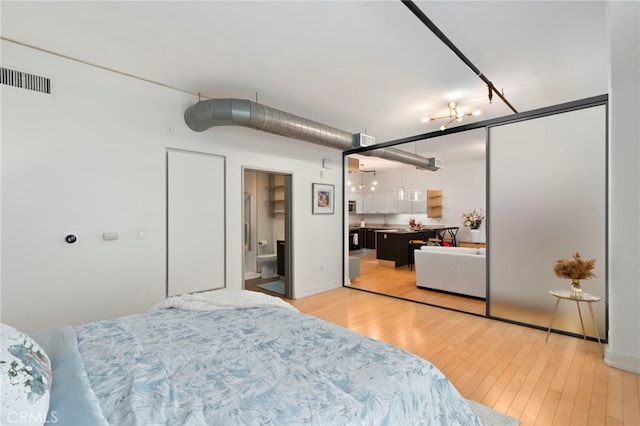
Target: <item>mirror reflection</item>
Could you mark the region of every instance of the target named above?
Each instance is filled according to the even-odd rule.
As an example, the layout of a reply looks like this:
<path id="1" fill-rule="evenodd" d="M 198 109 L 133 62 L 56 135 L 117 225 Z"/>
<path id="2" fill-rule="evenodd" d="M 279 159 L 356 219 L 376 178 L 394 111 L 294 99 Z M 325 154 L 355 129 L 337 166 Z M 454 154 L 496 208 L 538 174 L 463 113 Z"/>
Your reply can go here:
<path id="1" fill-rule="evenodd" d="M 486 136 L 484 128 L 395 146 L 411 154 L 432 159 L 433 167 L 419 169 L 412 165 L 359 154 L 349 155 L 345 192 L 348 205 L 349 281 L 346 286 L 481 315 L 486 314 L 486 247 L 485 226 L 486 180 Z"/>

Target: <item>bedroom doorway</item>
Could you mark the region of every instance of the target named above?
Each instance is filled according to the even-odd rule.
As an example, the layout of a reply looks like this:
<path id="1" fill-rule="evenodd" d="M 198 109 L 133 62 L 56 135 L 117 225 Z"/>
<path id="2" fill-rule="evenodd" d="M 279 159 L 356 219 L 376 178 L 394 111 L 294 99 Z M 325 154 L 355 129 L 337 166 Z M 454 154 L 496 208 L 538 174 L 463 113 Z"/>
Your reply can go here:
<path id="1" fill-rule="evenodd" d="M 292 194 L 291 187 L 292 175 L 280 172 L 243 168 L 243 263 L 244 289 L 263 292 L 271 295 L 293 299 L 292 252 L 292 237 L 291 216 Z"/>

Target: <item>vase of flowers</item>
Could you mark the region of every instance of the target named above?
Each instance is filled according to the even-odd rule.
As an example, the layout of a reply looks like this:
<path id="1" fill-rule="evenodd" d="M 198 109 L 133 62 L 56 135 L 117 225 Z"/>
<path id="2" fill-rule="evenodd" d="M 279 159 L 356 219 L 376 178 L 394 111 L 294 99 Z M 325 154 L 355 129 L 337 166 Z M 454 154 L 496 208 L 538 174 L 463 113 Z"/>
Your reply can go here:
<path id="1" fill-rule="evenodd" d="M 579 280 L 590 279 L 596 276 L 592 271 L 595 265 L 596 259 L 585 260 L 581 258 L 579 251 L 573 254 L 571 259 L 567 259 L 563 258 L 556 261 L 554 265 L 554 273 L 560 278 L 572 280 L 570 286 L 570 296 L 574 298 L 581 298 L 583 295 L 583 289 Z"/>
<path id="2" fill-rule="evenodd" d="M 473 242 L 480 242 L 480 233 L 479 229 L 482 223 L 485 218 L 485 214 L 483 213 L 482 209 L 474 209 L 472 212 L 463 214 L 463 223 L 465 227 L 469 229 L 471 240 Z"/>

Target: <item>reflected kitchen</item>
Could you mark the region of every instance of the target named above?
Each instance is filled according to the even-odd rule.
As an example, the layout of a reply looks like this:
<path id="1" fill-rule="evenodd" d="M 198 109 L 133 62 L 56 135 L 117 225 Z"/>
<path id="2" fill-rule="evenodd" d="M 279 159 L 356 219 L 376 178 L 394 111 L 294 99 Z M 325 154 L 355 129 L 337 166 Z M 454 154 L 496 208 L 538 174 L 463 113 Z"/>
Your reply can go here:
<path id="1" fill-rule="evenodd" d="M 444 166 L 442 160 L 436 159 L 438 166 L 432 169 L 421 169 L 411 165 L 354 155 L 348 158 L 348 176 L 345 188 L 345 196 L 348 207 L 349 251 L 364 249 L 376 250 L 376 259 L 394 261 L 396 267 L 408 265 L 408 241 L 415 240 L 437 242 L 441 245 L 460 246 L 460 243 L 484 243 L 484 227 L 480 227 L 481 235 L 473 235 L 463 222 L 463 214 L 485 205 L 485 172 L 484 161 L 466 159 L 463 163 Z M 407 151 L 413 150 L 410 146 Z"/>
<path id="2" fill-rule="evenodd" d="M 430 242 L 434 244 L 445 244 L 457 245 L 456 236 L 459 227 L 449 227 L 441 225 L 430 225 L 398 227 L 398 225 L 370 224 L 370 225 L 363 224 L 349 227 L 349 250 L 371 249 L 375 251 L 377 260 L 382 261 L 388 266 L 397 267 L 410 265 L 414 262 L 411 253 L 412 249 L 417 248 Z"/>
<path id="3" fill-rule="evenodd" d="M 408 164 L 352 155 L 348 157 L 349 172 L 345 185 L 346 209 L 348 213 L 349 286 L 365 290 L 481 314 L 485 312 L 486 282 L 484 224 L 474 231 L 465 218 L 468 212 L 482 211 L 486 200 L 485 180 L 486 172 L 484 158 L 468 157 L 443 166 L 443 162 L 434 156 L 436 167 L 421 168 Z M 422 152 L 427 145 L 423 142 L 420 147 L 408 146 L 406 150 L 420 153 L 431 158 L 432 152 Z M 477 135 L 468 145 L 483 144 L 482 135 Z"/>

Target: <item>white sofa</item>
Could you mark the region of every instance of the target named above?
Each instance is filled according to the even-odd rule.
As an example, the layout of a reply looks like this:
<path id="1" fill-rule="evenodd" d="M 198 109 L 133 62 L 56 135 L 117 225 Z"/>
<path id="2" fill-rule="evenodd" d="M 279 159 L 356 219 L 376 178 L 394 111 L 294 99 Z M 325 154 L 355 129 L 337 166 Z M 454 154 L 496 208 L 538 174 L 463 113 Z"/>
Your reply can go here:
<path id="1" fill-rule="evenodd" d="M 414 251 L 415 259 L 416 281 L 417 286 L 421 288 L 433 289 L 486 299 L 486 253 L 484 248 L 443 247 L 437 246 L 424 246 Z"/>

